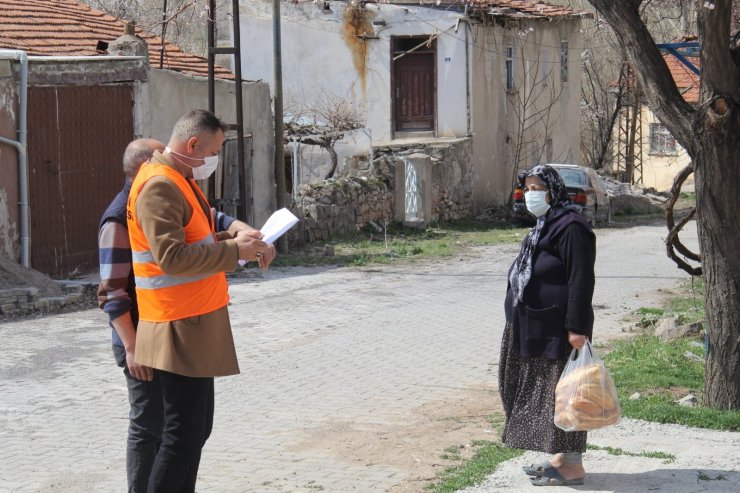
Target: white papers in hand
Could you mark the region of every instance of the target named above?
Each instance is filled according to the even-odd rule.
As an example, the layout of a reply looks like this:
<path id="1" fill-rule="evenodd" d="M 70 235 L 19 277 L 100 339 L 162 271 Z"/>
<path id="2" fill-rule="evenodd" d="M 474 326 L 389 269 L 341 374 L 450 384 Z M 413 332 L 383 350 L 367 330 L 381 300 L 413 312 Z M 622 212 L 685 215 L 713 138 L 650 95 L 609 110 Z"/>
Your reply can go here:
<path id="1" fill-rule="evenodd" d="M 262 240 L 269 244 L 271 244 L 286 232 L 300 220 L 286 208 L 282 208 L 271 215 L 265 223 L 260 231 L 263 235 Z M 243 266 L 246 264 L 246 260 L 239 260 L 239 264 Z"/>
<path id="2" fill-rule="evenodd" d="M 263 235 L 263 239 L 266 243 L 271 244 L 286 232 L 300 220 L 286 208 L 282 208 L 271 215 L 260 230 Z"/>

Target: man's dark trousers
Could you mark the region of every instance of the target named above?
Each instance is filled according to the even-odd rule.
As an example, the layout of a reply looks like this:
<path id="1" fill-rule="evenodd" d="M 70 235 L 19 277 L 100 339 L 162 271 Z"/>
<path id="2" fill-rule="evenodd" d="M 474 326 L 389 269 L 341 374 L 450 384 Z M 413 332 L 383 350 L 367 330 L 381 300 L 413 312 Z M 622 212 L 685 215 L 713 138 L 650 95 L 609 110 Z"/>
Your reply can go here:
<path id="1" fill-rule="evenodd" d="M 156 457 L 149 481 L 149 493 L 194 493 L 201 454 L 201 450 L 210 435 L 213 424 L 214 400 L 214 379 L 210 377 L 188 377 L 160 370 L 154 370 L 155 377 L 160 385 L 164 410 L 164 426 L 161 445 Z"/>
<path id="2" fill-rule="evenodd" d="M 163 425 L 163 407 L 160 386 L 155 374 L 154 380 L 150 382 L 136 379 L 130 374 L 126 364 L 126 355 L 123 347 L 113 345 L 113 350 L 117 365 L 123 368 L 127 383 L 130 406 L 126 461 L 127 467 L 128 493 L 146 493 L 150 475 L 161 441 Z"/>

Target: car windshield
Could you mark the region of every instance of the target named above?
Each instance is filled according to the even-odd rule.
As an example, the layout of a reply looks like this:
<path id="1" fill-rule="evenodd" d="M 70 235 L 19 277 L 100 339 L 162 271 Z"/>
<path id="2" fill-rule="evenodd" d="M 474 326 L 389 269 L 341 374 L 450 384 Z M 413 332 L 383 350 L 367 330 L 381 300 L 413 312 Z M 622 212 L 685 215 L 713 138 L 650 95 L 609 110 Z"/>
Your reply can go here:
<path id="1" fill-rule="evenodd" d="M 588 185 L 587 177 L 585 173 L 579 170 L 569 169 L 560 169 L 556 169 L 565 182 L 566 186 L 581 186 Z"/>

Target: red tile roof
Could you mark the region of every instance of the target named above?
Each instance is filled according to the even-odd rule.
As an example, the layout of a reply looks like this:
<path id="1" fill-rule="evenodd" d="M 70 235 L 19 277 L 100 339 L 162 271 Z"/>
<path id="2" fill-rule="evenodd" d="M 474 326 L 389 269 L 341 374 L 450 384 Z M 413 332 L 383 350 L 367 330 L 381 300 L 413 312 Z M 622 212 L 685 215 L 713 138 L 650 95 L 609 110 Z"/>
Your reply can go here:
<path id="1" fill-rule="evenodd" d="M 664 57 L 667 65 L 672 75 L 678 89 L 682 93 L 684 100 L 690 103 L 698 103 L 700 94 L 700 76 L 694 73 L 675 56 L 666 54 Z M 686 57 L 696 68 L 701 69 L 700 61 L 699 57 Z"/>
<path id="2" fill-rule="evenodd" d="M 592 17 L 591 13 L 584 11 L 580 11 L 533 0 L 471 0 L 470 4 L 477 12 L 487 12 L 500 17 L 521 18 L 544 18 L 551 19 L 565 17 Z M 437 0 L 389 0 L 390 4 L 411 5 L 433 8 L 437 5 Z M 451 5 L 463 5 L 466 3 L 455 0 L 441 0 L 441 8 Z"/>
<path id="3" fill-rule="evenodd" d="M 592 17 L 591 13 L 554 5 L 539 1 L 517 0 L 472 0 L 474 7 L 478 9 L 485 9 L 492 14 L 505 17 L 522 18 L 550 18 L 573 17 Z"/>
<path id="4" fill-rule="evenodd" d="M 51 56 L 91 56 L 108 54 L 95 49 L 98 41 L 111 42 L 124 34 L 125 22 L 74 0 L 0 0 L 0 48 L 24 50 L 30 55 Z M 188 74 L 207 77 L 208 73 L 207 59 L 186 53 L 176 45 L 166 41 L 163 68 Z M 148 46 L 151 67 L 159 67 L 161 39 L 153 34 L 144 32 L 137 28 L 135 33 L 145 40 Z M 234 79 L 232 71 L 216 65 L 216 77 Z"/>

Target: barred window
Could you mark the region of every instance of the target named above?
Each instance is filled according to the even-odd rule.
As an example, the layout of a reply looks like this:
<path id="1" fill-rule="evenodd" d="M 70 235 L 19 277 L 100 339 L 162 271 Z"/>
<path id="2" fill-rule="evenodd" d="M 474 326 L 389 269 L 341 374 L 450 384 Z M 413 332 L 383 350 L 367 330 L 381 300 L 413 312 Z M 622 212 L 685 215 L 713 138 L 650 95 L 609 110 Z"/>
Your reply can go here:
<path id="1" fill-rule="evenodd" d="M 561 66 L 561 82 L 568 82 L 568 41 L 561 41 L 561 54 L 560 58 Z"/>
<path id="2" fill-rule="evenodd" d="M 650 154 L 667 155 L 677 155 L 677 146 L 675 138 L 670 133 L 668 129 L 663 124 L 657 123 L 651 123 L 649 128 L 650 130 Z"/>

